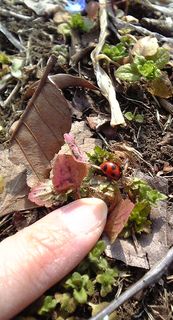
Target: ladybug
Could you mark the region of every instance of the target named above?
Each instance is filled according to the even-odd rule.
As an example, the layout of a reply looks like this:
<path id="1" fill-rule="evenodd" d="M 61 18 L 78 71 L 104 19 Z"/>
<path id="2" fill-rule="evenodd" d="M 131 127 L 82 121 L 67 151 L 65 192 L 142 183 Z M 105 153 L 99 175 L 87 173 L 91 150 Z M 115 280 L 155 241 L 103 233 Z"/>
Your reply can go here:
<path id="1" fill-rule="evenodd" d="M 102 171 L 106 176 L 111 178 L 115 180 L 119 180 L 122 174 L 122 172 L 121 168 L 118 164 L 108 161 L 103 162 L 100 166 L 100 168 Z"/>

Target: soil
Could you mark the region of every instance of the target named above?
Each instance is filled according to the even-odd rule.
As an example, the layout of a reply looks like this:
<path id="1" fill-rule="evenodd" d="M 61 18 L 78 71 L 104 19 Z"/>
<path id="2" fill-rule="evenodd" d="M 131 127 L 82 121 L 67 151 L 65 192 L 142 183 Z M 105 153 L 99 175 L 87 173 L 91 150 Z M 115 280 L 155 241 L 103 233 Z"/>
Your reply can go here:
<path id="1" fill-rule="evenodd" d="M 57 33 L 57 28 L 53 21 L 52 16 L 38 17 L 21 3 L 13 5 L 10 1 L 2 1 L 1 8 L 34 17 L 29 21 L 24 21 L 11 16 L 10 13 L 6 16 L 2 15 L 0 8 L 1 22 L 15 37 L 20 37 L 24 47 L 28 48 L 28 62 L 24 69 L 24 76 L 20 83 L 20 88 L 6 108 L 0 107 L 0 124 L 4 128 L 0 133 L 0 141 L 4 146 L 8 145 L 8 141 L 9 137 L 8 132 L 11 125 L 14 121 L 20 117 L 27 104 L 26 90 L 32 83 L 40 78 L 46 65 L 47 61 L 51 54 L 54 45 L 60 44 L 64 41 L 62 36 Z M 135 111 L 144 115 L 144 121 L 141 125 L 129 120 L 126 127 L 117 128 L 116 138 L 111 140 L 111 142 L 125 142 L 132 146 L 141 153 L 144 159 L 154 168 L 155 174 L 162 170 L 165 162 L 169 162 L 170 167 L 173 165 L 173 145 L 171 142 L 164 145 L 160 145 L 164 137 L 168 132 L 173 134 L 173 127 L 171 123 L 164 129 L 167 121 L 170 116 L 168 112 L 158 106 L 157 101 L 148 93 L 142 91 L 142 89 L 138 88 L 124 92 L 118 92 L 117 97 L 121 105 L 122 111 Z M 149 319 L 160 320 L 172 320 L 171 307 L 173 303 L 173 280 L 168 280 L 172 270 L 170 269 L 157 285 L 151 287 L 142 292 L 131 301 L 127 302 L 117 310 L 117 320 Z M 39 219 L 47 213 L 47 210 L 40 208 L 21 213 L 16 212 L 1 218 L 0 219 L 0 238 L 1 240 Z M 85 62 L 83 67 L 71 67 L 67 64 L 62 66 L 56 63 L 52 72 L 54 74 L 61 72 L 69 73 L 75 75 L 85 76 L 91 73 L 91 69 Z M 25 53 L 18 51 L 7 39 L 1 32 L 0 34 L 0 50 L 9 55 L 16 54 L 20 57 L 24 57 Z M 1 101 L 5 101 L 15 86 L 17 82 L 13 77 L 5 86 L 1 88 Z M 88 94 L 94 103 L 101 112 L 107 112 L 107 102 L 103 97 L 98 99 L 93 93 L 89 92 Z M 169 210 L 171 211 L 173 207 L 173 186 L 171 174 L 166 175 L 169 187 Z M 129 283 L 125 283 L 126 287 L 137 281 L 136 270 L 120 263 L 126 271 L 131 274 Z M 29 311 L 33 308 L 29 307 L 15 319 L 29 319 L 30 315 L 35 316 Z M 143 172 L 149 173 L 151 169 L 144 161 L 138 164 Z M 135 9 L 130 5 L 129 12 L 137 17 L 142 16 L 142 11 L 139 15 L 139 10 Z M 64 92 L 65 96 L 72 100 L 74 92 L 71 89 Z M 91 109 L 82 115 L 82 119 L 86 119 L 86 115 L 95 114 L 95 110 Z M 143 270 L 137 270 L 141 277 L 146 272 Z M 109 142 L 108 136 L 103 133 L 104 138 Z M 93 136 L 100 138 L 96 131 Z M 122 9 L 124 1 L 120 1 Z M 74 116 L 72 121 L 76 121 L 76 116 Z M 43 319 L 37 315 L 36 319 Z M 169 102 L 173 102 L 171 98 Z"/>

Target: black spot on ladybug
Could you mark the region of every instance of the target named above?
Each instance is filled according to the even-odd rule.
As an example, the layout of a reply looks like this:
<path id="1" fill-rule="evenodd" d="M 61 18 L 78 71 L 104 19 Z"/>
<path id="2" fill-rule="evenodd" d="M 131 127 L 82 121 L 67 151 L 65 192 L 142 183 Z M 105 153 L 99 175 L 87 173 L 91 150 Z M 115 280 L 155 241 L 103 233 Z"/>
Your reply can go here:
<path id="1" fill-rule="evenodd" d="M 115 178 L 116 176 L 116 174 L 115 173 L 111 173 L 111 177 Z"/>
<path id="2" fill-rule="evenodd" d="M 105 164 L 102 169 L 105 173 L 107 170 L 107 165 Z"/>
<path id="3" fill-rule="evenodd" d="M 116 165 L 114 164 L 112 164 L 112 170 L 116 170 Z"/>

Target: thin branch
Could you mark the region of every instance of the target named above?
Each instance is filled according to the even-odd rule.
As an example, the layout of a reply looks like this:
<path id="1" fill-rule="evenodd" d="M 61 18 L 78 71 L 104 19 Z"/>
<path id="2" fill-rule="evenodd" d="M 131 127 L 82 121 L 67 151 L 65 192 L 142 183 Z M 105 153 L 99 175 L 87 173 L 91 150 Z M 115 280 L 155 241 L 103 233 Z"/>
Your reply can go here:
<path id="1" fill-rule="evenodd" d="M 25 49 L 21 44 L 12 34 L 12 33 L 7 30 L 5 26 L 1 23 L 0 24 L 0 32 L 2 32 L 11 43 L 20 51 L 24 51 Z"/>
<path id="2" fill-rule="evenodd" d="M 33 19 L 33 17 L 20 14 L 13 11 L 2 8 L 0 8 L 0 15 L 6 16 L 9 17 L 9 16 L 14 17 L 18 19 L 19 19 L 23 20 L 28 21 Z"/>
<path id="3" fill-rule="evenodd" d="M 138 281 L 122 294 L 116 299 L 113 300 L 105 309 L 100 312 L 95 316 L 89 319 L 92 320 L 101 320 L 106 316 L 110 314 L 125 302 L 131 298 L 140 291 L 143 290 L 154 283 L 156 283 L 162 276 L 173 261 L 173 246 L 168 252 L 164 258 L 149 271 Z"/>

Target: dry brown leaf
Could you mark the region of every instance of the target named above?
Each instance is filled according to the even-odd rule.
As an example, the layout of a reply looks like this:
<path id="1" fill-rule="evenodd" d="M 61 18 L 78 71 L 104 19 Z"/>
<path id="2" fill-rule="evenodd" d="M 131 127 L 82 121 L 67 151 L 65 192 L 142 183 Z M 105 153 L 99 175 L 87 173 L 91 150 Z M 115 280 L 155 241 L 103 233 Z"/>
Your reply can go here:
<path id="1" fill-rule="evenodd" d="M 149 83 L 148 84 L 147 89 L 152 95 L 157 96 L 161 98 L 169 98 L 173 96 L 173 89 L 171 81 L 169 79 L 167 74 L 163 72 L 162 73 L 162 77 L 157 78 L 155 79 Z"/>
<path id="2" fill-rule="evenodd" d="M 107 223 L 106 224 L 105 231 L 109 238 L 112 244 L 114 242 L 119 234 L 123 229 L 128 220 L 129 217 L 134 207 L 134 203 L 131 202 L 130 199 L 126 198 L 128 199 L 121 199 L 113 210 L 108 217 Z"/>
<path id="3" fill-rule="evenodd" d="M 63 88 L 71 86 L 81 86 L 93 89 L 97 89 L 94 85 L 83 79 L 64 74 L 55 75 L 47 78 L 48 71 L 43 77 L 39 83 L 37 81 L 37 89 L 29 103 L 14 132 L 11 141 L 11 158 L 13 162 L 17 164 L 22 163 L 31 173 L 31 178 L 27 180 L 28 184 L 32 186 L 36 185 L 38 181 L 42 181 L 47 178 L 50 170 L 50 162 L 64 143 L 63 134 L 70 131 L 71 123 L 71 117 L 69 109 L 69 104 L 62 94 L 59 88 Z"/>
<path id="4" fill-rule="evenodd" d="M 99 88 L 94 85 L 90 82 L 82 78 L 73 76 L 68 74 L 59 74 L 50 76 L 49 77 L 50 82 L 55 83 L 59 89 L 64 89 L 68 87 L 81 87 L 93 90 L 99 90 Z M 39 83 L 39 81 L 37 81 L 29 87 L 25 95 L 27 98 L 31 97 L 35 91 Z"/>
<path id="5" fill-rule="evenodd" d="M 30 209 L 35 207 L 36 205 L 29 201 L 27 197 L 29 190 L 29 188 L 26 183 L 26 170 L 22 164 L 18 165 L 18 166 L 12 163 L 9 159 L 9 154 L 8 150 L 5 150 L 0 152 L 0 175 L 3 177 L 4 181 L 4 188 L 3 193 L 0 194 L 0 216 L 2 216 L 11 212 Z"/>
<path id="6" fill-rule="evenodd" d="M 54 156 L 60 149 L 64 142 L 63 135 L 65 132 L 69 132 L 71 125 L 71 117 L 67 101 L 54 85 L 48 81 L 47 81 L 42 88 L 38 88 L 33 97 L 30 101 L 13 134 L 11 141 L 11 159 L 14 163 L 19 164 L 21 163 L 25 165 L 27 169 L 29 168 L 33 175 L 40 181 L 47 177 L 50 167 L 50 162 Z"/>
<path id="7" fill-rule="evenodd" d="M 140 39 L 135 43 L 133 48 L 132 50 L 132 54 L 139 55 L 141 55 L 145 57 L 150 56 L 151 56 L 155 55 L 159 47 L 157 39 L 155 37 L 147 36 Z"/>

